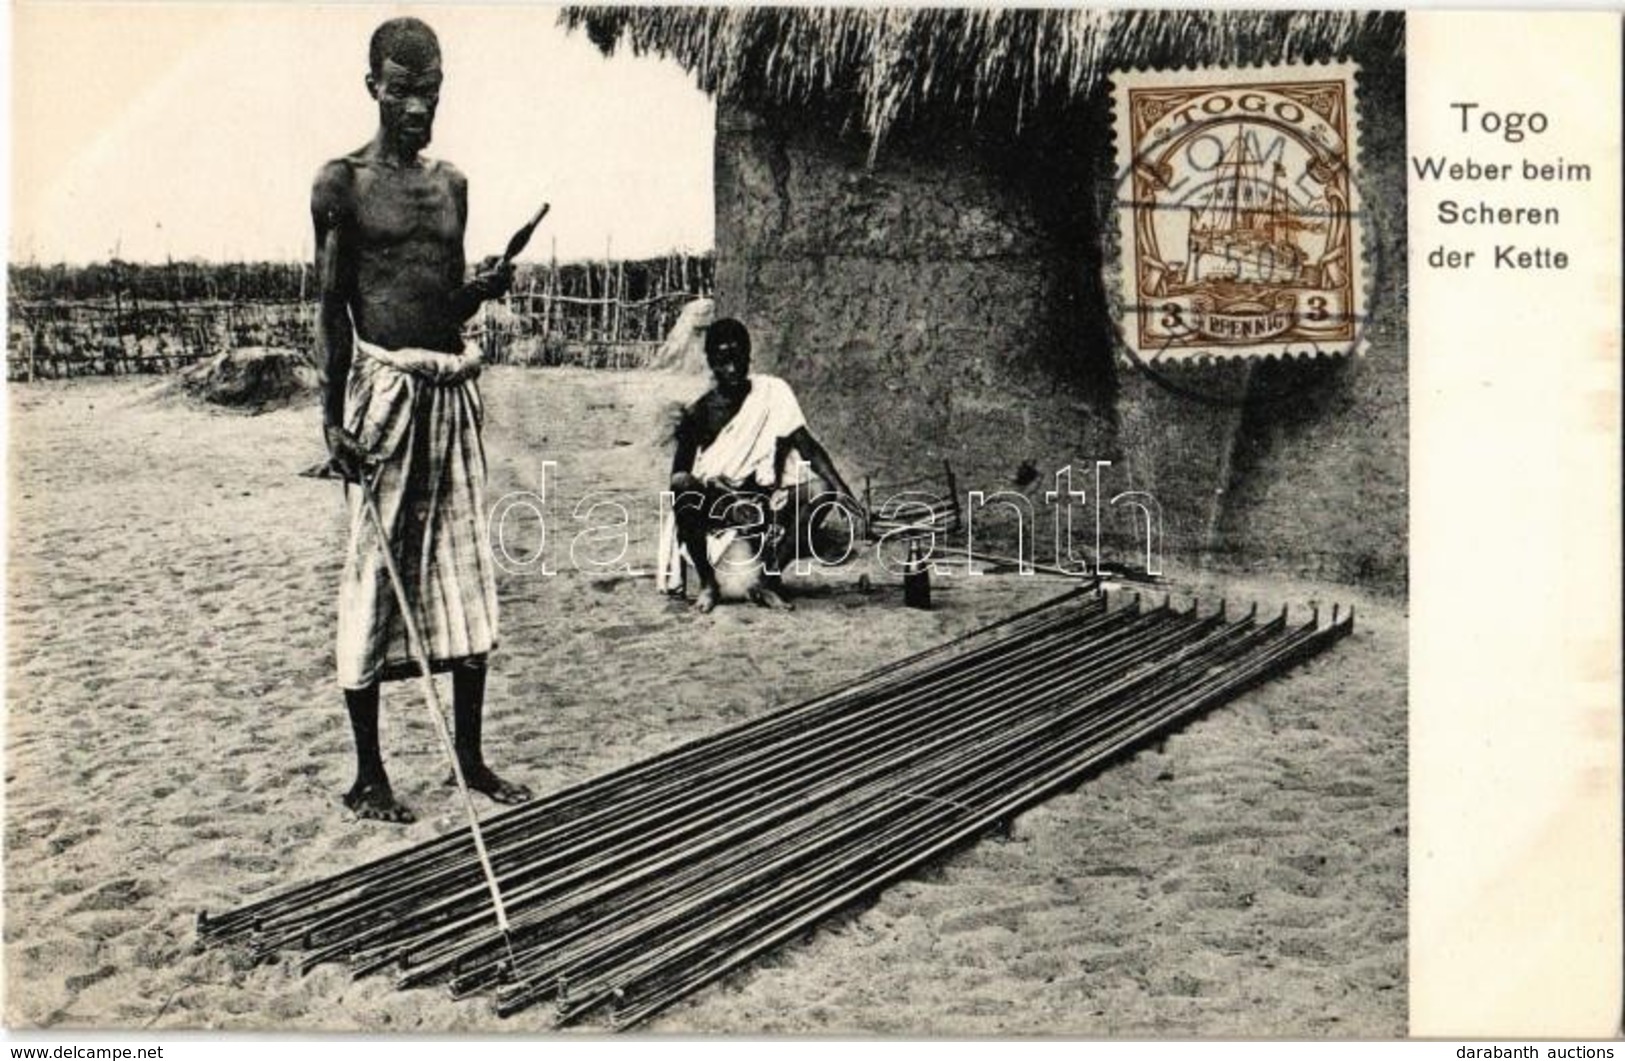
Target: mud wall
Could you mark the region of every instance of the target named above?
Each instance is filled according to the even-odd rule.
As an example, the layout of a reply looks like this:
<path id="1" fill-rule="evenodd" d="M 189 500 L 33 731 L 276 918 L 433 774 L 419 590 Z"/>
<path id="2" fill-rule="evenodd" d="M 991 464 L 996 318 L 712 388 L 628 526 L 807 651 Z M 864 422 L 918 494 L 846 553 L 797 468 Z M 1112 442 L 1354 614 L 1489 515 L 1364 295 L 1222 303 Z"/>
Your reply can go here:
<path id="1" fill-rule="evenodd" d="M 1110 117 L 1104 97 L 1078 105 L 1015 142 L 991 139 L 960 123 L 915 129 L 868 162 L 866 142 L 807 116 L 762 115 L 725 102 L 719 104 L 716 167 L 718 312 L 745 320 L 755 337 L 758 369 L 783 375 L 794 384 L 815 430 L 856 486 L 866 474 L 882 485 L 940 474 L 941 460 L 951 460 L 963 490 L 1021 490 L 1037 501 L 1061 466 L 1110 459 L 1106 491 L 1147 490 L 1162 507 L 1165 554 L 1180 562 L 1303 573 L 1403 592 L 1406 576 L 1406 437 L 1403 60 L 1368 59 L 1361 94 L 1367 239 L 1378 243 L 1367 357 L 1353 362 L 1231 364 L 1150 376 L 1118 360 L 1103 261 L 1115 236 Z M 1107 543 L 1132 548 L 1134 519 L 1122 510 L 1105 520 Z"/>
<path id="2" fill-rule="evenodd" d="M 967 488 L 997 489 L 1008 484 L 1022 461 L 1046 468 L 1096 457 L 1109 434 L 1096 395 L 1067 381 L 1066 363 L 1076 360 L 1065 335 L 1075 266 L 1034 211 L 1025 190 L 1009 186 L 983 145 L 968 139 L 926 148 L 901 144 L 867 167 L 864 142 L 776 124 L 726 106 L 719 108 L 717 159 L 718 314 L 741 316 L 754 334 L 757 369 L 786 376 L 796 387 L 816 431 L 835 457 L 881 484 L 936 473 L 945 457 L 967 480 Z"/>
<path id="3" fill-rule="evenodd" d="M 1170 552 L 1213 566 L 1283 570 L 1403 592 L 1408 582 L 1408 390 L 1404 59 L 1358 55 L 1362 153 L 1357 172 L 1371 293 L 1363 358 L 1296 363 L 1266 361 L 1169 371 L 1159 381 L 1132 369 L 1119 371 L 1122 450 L 1140 488 L 1153 492 L 1165 508 Z"/>

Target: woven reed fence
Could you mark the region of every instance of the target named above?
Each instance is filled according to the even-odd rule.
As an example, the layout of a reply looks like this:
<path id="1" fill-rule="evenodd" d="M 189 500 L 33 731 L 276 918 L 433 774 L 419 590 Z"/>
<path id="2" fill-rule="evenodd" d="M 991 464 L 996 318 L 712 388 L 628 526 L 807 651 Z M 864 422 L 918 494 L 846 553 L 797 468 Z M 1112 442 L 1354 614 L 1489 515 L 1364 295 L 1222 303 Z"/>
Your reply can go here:
<path id="1" fill-rule="evenodd" d="M 229 349 L 258 346 L 312 351 L 315 313 L 307 268 L 296 265 L 218 266 L 129 266 L 119 269 L 98 265 L 80 269 L 12 267 L 8 297 L 6 377 L 12 382 L 96 375 L 156 374 L 180 369 Z M 624 369 L 645 365 L 687 302 L 712 291 L 712 264 L 709 256 L 673 255 L 653 260 L 521 265 L 508 297 L 486 305 L 469 323 L 469 333 L 493 363 Z"/>

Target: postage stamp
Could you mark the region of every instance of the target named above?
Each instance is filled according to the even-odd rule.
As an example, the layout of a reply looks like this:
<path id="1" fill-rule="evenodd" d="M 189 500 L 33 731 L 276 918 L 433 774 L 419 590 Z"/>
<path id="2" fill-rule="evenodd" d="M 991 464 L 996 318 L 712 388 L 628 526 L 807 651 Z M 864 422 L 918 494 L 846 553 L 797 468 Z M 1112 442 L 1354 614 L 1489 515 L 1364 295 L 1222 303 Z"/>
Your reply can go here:
<path id="1" fill-rule="evenodd" d="M 1165 365 L 1206 359 L 1345 356 L 1358 352 L 1367 315 L 1365 232 L 1358 189 L 1359 133 L 1354 64 L 1122 71 L 1113 76 L 1118 188 L 1120 330 L 1128 357 L 1145 364 Z"/>

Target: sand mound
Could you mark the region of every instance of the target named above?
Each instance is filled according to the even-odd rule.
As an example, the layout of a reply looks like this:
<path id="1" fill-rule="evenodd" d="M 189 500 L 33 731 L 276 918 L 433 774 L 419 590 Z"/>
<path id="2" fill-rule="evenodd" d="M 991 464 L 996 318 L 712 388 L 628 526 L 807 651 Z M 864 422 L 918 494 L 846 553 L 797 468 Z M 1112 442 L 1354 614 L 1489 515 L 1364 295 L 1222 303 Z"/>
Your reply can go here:
<path id="1" fill-rule="evenodd" d="M 213 405 L 257 412 L 297 404 L 319 392 L 319 377 L 316 369 L 305 356 L 294 350 L 268 347 L 243 347 L 227 351 L 185 369 L 178 380 L 181 391 L 191 397 Z"/>

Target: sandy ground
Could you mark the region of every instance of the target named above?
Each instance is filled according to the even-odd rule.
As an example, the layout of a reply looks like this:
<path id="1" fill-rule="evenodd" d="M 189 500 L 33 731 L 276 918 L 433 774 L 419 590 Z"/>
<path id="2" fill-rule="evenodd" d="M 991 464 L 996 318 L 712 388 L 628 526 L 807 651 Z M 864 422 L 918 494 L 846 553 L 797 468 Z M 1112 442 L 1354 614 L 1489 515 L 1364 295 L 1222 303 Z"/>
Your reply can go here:
<path id="1" fill-rule="evenodd" d="M 13 1027 L 518 1032 L 546 1030 L 543 1010 L 500 1021 L 483 1005 L 322 968 L 302 978 L 285 964 L 245 969 L 229 952 L 192 953 L 194 919 L 455 828 L 460 813 L 423 708 L 404 686 L 386 691 L 385 747 L 397 790 L 421 815 L 409 829 L 351 822 L 336 798 L 351 778 L 351 739 L 332 676 L 333 604 L 343 531 L 336 487 L 291 474 L 320 456 L 313 408 L 246 417 L 152 397 L 150 382 L 92 380 L 10 387 L 12 441 L 5 809 L 5 1021 Z M 1189 590 L 1272 604 L 1336 600 L 1359 605 L 1359 630 L 1335 649 L 1019 818 L 1008 836 L 990 836 L 681 1004 L 647 1026 L 649 1033 L 1069 1034 L 1090 1036 L 1391 1037 L 1405 1032 L 1405 618 L 1403 606 L 1350 588 L 1253 577 L 1184 579 Z M 500 581 L 504 645 L 494 660 L 487 734 L 495 763 L 542 790 L 561 786 L 745 719 L 1059 590 L 1057 580 L 1003 576 L 936 580 L 935 611 L 904 610 L 896 581 L 862 561 L 818 574 L 792 616 L 733 605 L 704 618 L 657 596 L 647 578 L 577 572 L 567 563 L 571 505 L 593 489 L 645 515 L 632 526 L 631 562 L 652 566 L 653 500 L 667 458 L 657 438 L 660 404 L 693 384 L 665 375 L 497 368 L 486 379 L 492 496 L 540 488 L 544 459 L 554 461 L 553 575 L 514 570 Z M 515 524 L 510 549 L 520 557 L 537 544 L 534 524 Z"/>

